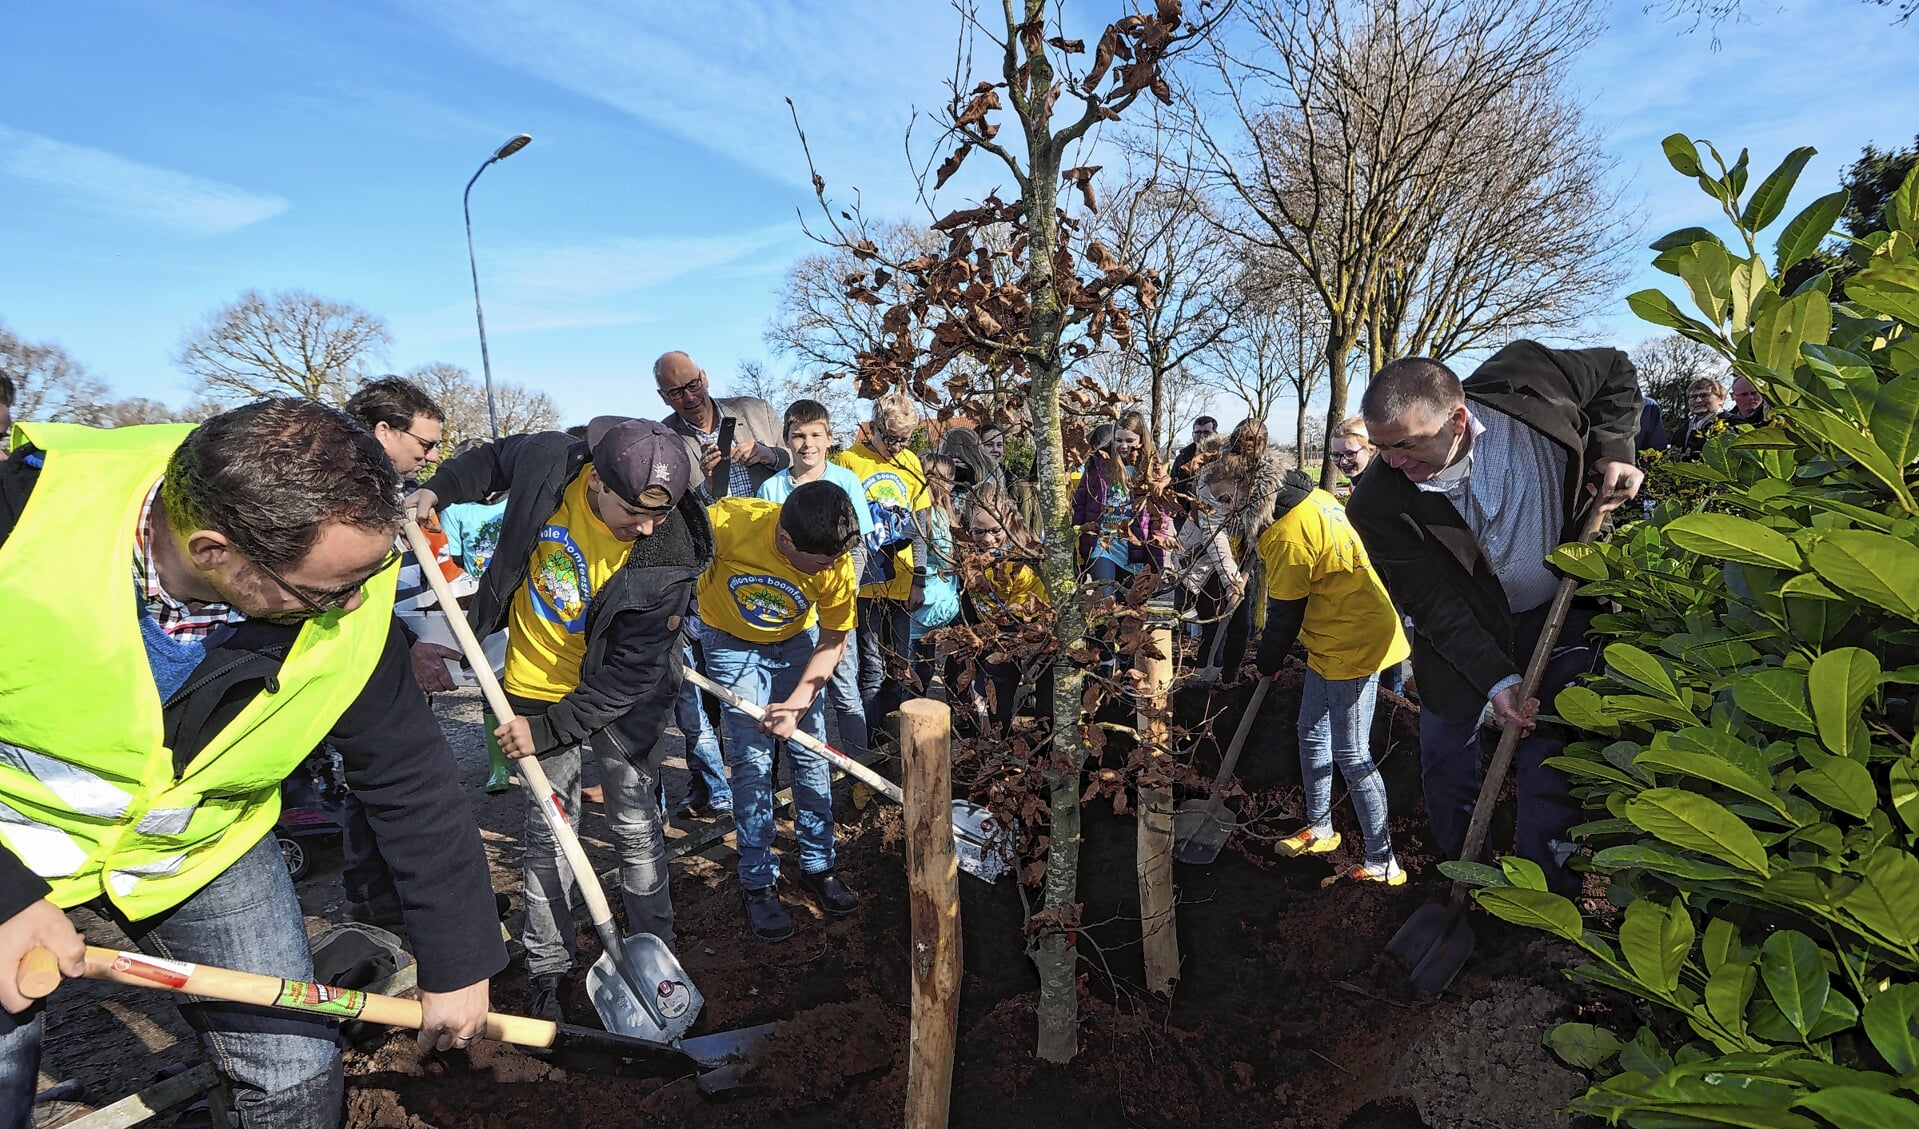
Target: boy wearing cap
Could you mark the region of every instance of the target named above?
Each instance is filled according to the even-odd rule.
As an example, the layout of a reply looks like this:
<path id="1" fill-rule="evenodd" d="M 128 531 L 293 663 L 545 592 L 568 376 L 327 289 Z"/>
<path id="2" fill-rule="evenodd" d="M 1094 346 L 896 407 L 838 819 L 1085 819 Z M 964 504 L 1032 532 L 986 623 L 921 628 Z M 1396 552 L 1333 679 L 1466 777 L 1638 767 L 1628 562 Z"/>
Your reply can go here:
<path id="1" fill-rule="evenodd" d="M 781 505 L 757 499 L 725 498 L 708 508 L 715 545 L 713 560 L 698 582 L 705 660 L 710 676 L 752 701 L 768 703 L 761 723 L 729 707 L 725 720 L 740 874 L 749 929 L 761 940 L 777 943 L 792 935 L 792 919 L 776 895 L 780 864 L 771 849 L 774 837 L 771 773 L 775 744 L 802 727 L 821 741 L 825 737 L 821 691 L 832 678 L 856 619 L 856 580 L 849 552 L 860 536 L 852 501 L 840 486 L 818 479 L 796 487 Z M 800 863 L 799 883 L 829 917 L 847 916 L 859 909 L 859 899 L 836 874 L 829 768 L 824 758 L 797 745 L 789 745 Z"/>
<path id="2" fill-rule="evenodd" d="M 584 441 L 557 432 L 509 437 L 447 460 L 415 500 L 422 510 L 509 492 L 496 550 L 467 616 L 477 634 L 510 629 L 503 684 L 517 716 L 494 731 L 508 757 L 538 755 L 571 820 L 578 820 L 581 745 L 590 737 L 605 791 L 606 815 L 621 862 L 621 891 L 629 928 L 675 944 L 653 753 L 673 707 L 679 682 L 680 625 L 714 548 L 713 531 L 693 492 L 694 471 L 681 438 L 654 421 L 608 416 L 591 421 Z M 573 969 L 572 876 L 558 863 L 556 847 L 529 794 L 524 836 L 525 942 L 532 1011 L 546 1019 L 560 1018 L 564 978 Z"/>

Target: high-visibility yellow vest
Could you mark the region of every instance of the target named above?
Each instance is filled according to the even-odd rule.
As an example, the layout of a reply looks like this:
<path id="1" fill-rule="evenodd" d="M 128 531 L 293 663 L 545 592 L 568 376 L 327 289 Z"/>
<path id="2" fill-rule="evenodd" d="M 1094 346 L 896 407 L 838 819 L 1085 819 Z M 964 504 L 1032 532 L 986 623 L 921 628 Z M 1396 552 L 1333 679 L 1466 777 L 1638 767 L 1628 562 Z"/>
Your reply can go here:
<path id="1" fill-rule="evenodd" d="M 0 843 L 51 884 L 54 903 L 69 907 L 104 896 L 131 919 L 145 918 L 176 905 L 219 875 L 269 832 L 278 816 L 280 782 L 312 751 L 361 692 L 384 647 L 391 621 L 396 576 L 391 569 L 366 585 L 363 604 L 350 614 L 336 610 L 303 624 L 277 676 L 176 775 L 173 753 L 165 744 L 162 705 L 139 627 L 143 612 L 131 570 L 141 505 L 192 425 L 159 425 L 100 430 L 73 425 L 17 424 L 20 435 L 45 453 L 40 478 L 11 535 L 0 548 Z"/>

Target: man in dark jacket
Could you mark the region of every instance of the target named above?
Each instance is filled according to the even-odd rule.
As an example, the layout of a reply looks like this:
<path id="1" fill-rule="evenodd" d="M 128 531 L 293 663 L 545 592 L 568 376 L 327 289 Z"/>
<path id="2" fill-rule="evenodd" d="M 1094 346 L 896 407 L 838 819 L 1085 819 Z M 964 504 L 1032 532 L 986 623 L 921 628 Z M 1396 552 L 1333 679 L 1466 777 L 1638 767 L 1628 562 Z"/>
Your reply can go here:
<path id="1" fill-rule="evenodd" d="M 1557 350 L 1521 340 L 1496 353 L 1463 384 L 1442 364 L 1422 357 L 1394 361 L 1373 377 L 1361 406 L 1381 463 L 1358 480 L 1347 511 L 1397 607 L 1413 620 L 1413 669 L 1421 694 L 1422 774 L 1428 813 L 1437 842 L 1449 856 L 1458 856 L 1482 778 L 1480 740 L 1482 713 L 1495 725 L 1517 724 L 1530 734 L 1517 751 L 1519 853 L 1542 866 L 1555 890 L 1576 890 L 1578 877 L 1563 866 L 1572 849 L 1564 834 L 1580 813 L 1562 774 L 1542 763 L 1563 745 L 1563 739 L 1534 729 L 1533 713 L 1594 661 L 1585 636 L 1592 612 L 1574 608 L 1537 700 L 1519 701 L 1520 678 L 1542 629 L 1558 580 L 1544 559 L 1559 543 L 1575 539 L 1590 496 L 1608 510 L 1635 496 L 1643 476 L 1634 463 L 1641 398 L 1627 354 L 1613 349 Z"/>
<path id="2" fill-rule="evenodd" d="M 393 541 L 400 525 L 399 479 L 378 443 L 346 415 L 305 399 L 262 400 L 189 428 L 175 424 L 102 431 L 70 425 L 21 424 L 13 458 L 0 465 L 0 599 L 10 630 L 0 650 L 0 983 L 0 1126 L 24 1126 L 30 1115 L 43 1020 L 16 989 L 19 960 L 35 946 L 52 950 L 66 976 L 82 972 L 83 941 L 62 910 L 89 904 L 155 958 L 226 966 L 291 980 L 313 978 L 303 917 L 272 834 L 279 782 L 322 739 L 338 750 L 398 881 L 420 969 L 424 1047 L 466 1046 L 484 1029 L 489 977 L 505 965 L 485 856 L 446 741 L 412 675 L 405 639 L 393 626 Z M 337 1125 L 344 1091 L 333 1021 L 201 1001 L 183 1009 L 213 1062 L 231 1081 L 246 1126 Z"/>
<path id="3" fill-rule="evenodd" d="M 653 751 L 676 702 L 682 629 L 697 579 L 713 556 L 713 537 L 706 513 L 691 488 L 698 479 L 681 438 L 658 422 L 602 416 L 589 423 L 584 441 L 556 432 L 510 437 L 448 460 L 413 502 L 426 509 L 509 491 L 498 543 L 468 615 L 481 635 L 510 628 L 504 685 L 517 716 L 494 731 L 508 757 L 536 755 L 573 821 L 578 816 L 581 746 L 590 738 L 599 764 L 608 820 L 621 859 L 621 889 L 629 928 L 675 942 Z M 574 886 L 536 804 L 546 798 L 527 795 L 524 856 L 526 963 L 535 1014 L 559 1019 L 563 983 L 576 958 L 570 908 Z"/>

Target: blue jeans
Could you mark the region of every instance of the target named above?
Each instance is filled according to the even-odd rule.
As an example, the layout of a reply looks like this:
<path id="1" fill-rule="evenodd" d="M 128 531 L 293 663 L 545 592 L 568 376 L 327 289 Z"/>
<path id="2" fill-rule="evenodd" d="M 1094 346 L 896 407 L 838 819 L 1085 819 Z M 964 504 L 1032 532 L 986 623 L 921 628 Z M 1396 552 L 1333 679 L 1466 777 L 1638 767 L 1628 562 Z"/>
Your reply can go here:
<path id="1" fill-rule="evenodd" d="M 868 728 L 860 684 L 860 651 L 857 631 L 848 633 L 845 652 L 824 692 L 827 708 L 832 712 L 839 740 L 838 750 L 857 759 L 864 759 L 868 748 Z"/>
<path id="2" fill-rule="evenodd" d="M 189 1001 L 179 996 L 181 1015 L 199 1032 L 202 1049 L 231 1084 L 236 1114 L 247 1128 L 299 1129 L 340 1124 L 344 1088 L 335 1021 L 249 1005 Z M 221 966 L 293 980 L 312 980 L 312 964 L 301 910 L 275 839 L 269 833 L 211 883 L 166 914 L 136 923 L 126 922 L 103 901 L 92 907 L 119 923 L 145 953 L 170 959 Z M 22 1129 L 30 1123 L 44 1023 L 39 1007 L 24 1021 L 0 1010 L 0 1127 Z"/>
<path id="3" fill-rule="evenodd" d="M 1562 865 L 1555 844 L 1565 840 L 1567 829 L 1581 818 L 1581 806 L 1570 795 L 1568 778 L 1542 762 L 1560 753 L 1566 743 L 1564 732 L 1543 724 L 1519 742 L 1514 761 L 1518 797 L 1516 852 L 1541 866 L 1552 891 L 1570 895 L 1579 891 L 1580 876 Z M 1483 777 L 1481 761 L 1483 732 L 1476 716 L 1467 721 L 1450 721 L 1433 708 L 1422 708 L 1420 718 L 1422 784 L 1435 843 L 1449 859 L 1459 857 Z M 1538 696 L 1542 710 L 1550 710 L 1558 692 L 1594 666 L 1598 652 L 1587 637 L 1592 611 L 1574 608 L 1550 659 Z M 1543 627 L 1548 605 L 1514 617 L 1514 654 L 1521 669 L 1527 663 Z"/>
<path id="4" fill-rule="evenodd" d="M 704 710 L 700 690 L 688 679 L 683 682 L 676 703 L 676 724 L 685 740 L 685 758 L 691 778 L 685 802 L 695 807 L 729 808 L 732 803 L 732 795 L 724 767 L 724 760 L 717 736 L 710 724 Z M 683 659 L 687 669 L 697 670 L 710 678 L 715 677 L 703 662 L 703 646 L 689 642 L 684 647 Z"/>
<path id="5" fill-rule="evenodd" d="M 1369 750 L 1379 679 L 1378 673 L 1357 679 L 1329 680 L 1309 668 L 1304 677 L 1298 725 L 1298 741 L 1308 825 L 1318 834 L 1331 834 L 1331 780 L 1335 763 L 1346 785 L 1360 823 L 1367 866 L 1384 866 L 1392 856 L 1386 792 Z"/>
<path id="6" fill-rule="evenodd" d="M 757 889 L 776 884 L 781 870 L 772 848 L 775 836 L 772 785 L 774 742 L 753 719 L 730 707 L 724 714 L 728 760 L 732 779 L 738 870 L 743 887 Z M 811 629 L 777 643 L 755 645 L 706 624 L 702 640 L 712 677 L 754 703 L 783 702 L 794 690 L 816 646 L 816 633 Z M 813 874 L 835 866 L 834 828 L 830 792 L 830 769 L 824 758 L 795 744 L 787 745 L 792 786 L 798 809 L 796 824 L 801 870 Z M 817 696 L 800 722 L 805 731 L 824 741 L 824 694 Z"/>

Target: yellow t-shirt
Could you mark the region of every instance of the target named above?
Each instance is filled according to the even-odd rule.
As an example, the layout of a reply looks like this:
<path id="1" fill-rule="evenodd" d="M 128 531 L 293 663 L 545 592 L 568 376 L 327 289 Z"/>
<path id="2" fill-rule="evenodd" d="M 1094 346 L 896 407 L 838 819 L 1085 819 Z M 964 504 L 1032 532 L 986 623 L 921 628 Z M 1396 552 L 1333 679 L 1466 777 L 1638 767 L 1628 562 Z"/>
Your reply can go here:
<path id="1" fill-rule="evenodd" d="M 529 565 L 527 577 L 512 599 L 503 686 L 509 693 L 541 701 L 558 702 L 577 687 L 586 650 L 585 623 L 591 600 L 613 574 L 626 563 L 632 544 L 617 539 L 593 511 L 586 493 L 587 474 L 581 473 L 566 487 L 560 505 L 540 531 Z"/>
<path id="2" fill-rule="evenodd" d="M 855 578 L 850 554 L 844 554 L 822 573 L 808 574 L 796 569 L 776 547 L 779 504 L 750 498 L 728 497 L 707 507 L 715 539 L 715 558 L 698 583 L 698 604 L 702 622 L 748 642 L 769 643 L 787 640 L 817 622 L 826 629 L 851 630 L 855 625 Z"/>
<path id="3" fill-rule="evenodd" d="M 1042 580 L 1033 568 L 1023 563 L 1008 561 L 1001 561 L 987 568 L 985 577 L 992 601 L 1005 605 L 1019 605 L 1033 599 L 1042 608 L 1050 607 L 1050 602 Z"/>
<path id="4" fill-rule="evenodd" d="M 1405 659 L 1410 652 L 1400 618 L 1338 500 L 1316 488 L 1301 503 L 1272 523 L 1259 539 L 1258 550 L 1265 567 L 1268 597 L 1280 600 L 1307 599 L 1300 639 L 1306 648 L 1309 667 L 1328 681 L 1365 678 Z"/>
<path id="5" fill-rule="evenodd" d="M 853 472 L 862 482 L 875 525 L 880 525 L 885 511 L 916 512 L 931 508 L 923 467 L 916 453 L 904 449 L 892 460 L 882 458 L 867 444 L 862 442 L 840 452 L 834 461 Z M 859 597 L 904 600 L 910 595 L 914 557 L 909 545 L 895 555 L 895 575 L 891 580 L 866 584 L 859 589 Z M 895 525 L 903 528 L 904 522 L 896 516 Z"/>

